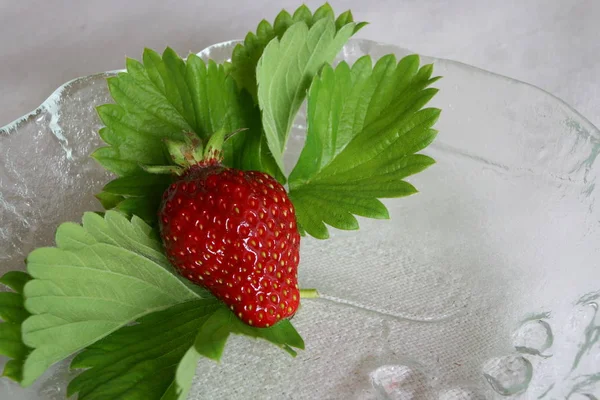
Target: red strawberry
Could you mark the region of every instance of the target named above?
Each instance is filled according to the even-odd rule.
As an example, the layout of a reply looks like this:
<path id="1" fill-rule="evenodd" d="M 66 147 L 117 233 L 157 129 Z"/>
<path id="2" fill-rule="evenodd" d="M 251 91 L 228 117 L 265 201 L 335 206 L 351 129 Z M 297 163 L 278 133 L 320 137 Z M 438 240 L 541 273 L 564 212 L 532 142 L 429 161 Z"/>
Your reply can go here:
<path id="1" fill-rule="evenodd" d="M 245 323 L 259 327 L 270 327 L 282 319 L 291 317 L 297 311 L 300 296 L 297 281 L 300 237 L 297 228 L 294 208 L 285 190 L 275 179 L 261 172 L 236 170 L 223 167 L 215 159 L 189 166 L 179 179 L 166 190 L 159 214 L 160 231 L 169 259 L 181 274 L 193 282 L 205 287 L 228 305 Z"/>

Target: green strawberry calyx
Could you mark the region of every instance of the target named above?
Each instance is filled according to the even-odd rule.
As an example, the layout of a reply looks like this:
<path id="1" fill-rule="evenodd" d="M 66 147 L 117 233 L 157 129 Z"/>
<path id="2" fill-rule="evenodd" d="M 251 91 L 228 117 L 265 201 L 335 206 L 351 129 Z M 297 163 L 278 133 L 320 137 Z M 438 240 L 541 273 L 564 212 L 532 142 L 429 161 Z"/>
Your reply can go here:
<path id="1" fill-rule="evenodd" d="M 164 141 L 167 150 L 172 160 L 176 165 L 140 165 L 144 170 L 150 173 L 161 174 L 172 174 L 180 176 L 190 167 L 194 165 L 200 165 L 205 166 L 219 164 L 223 161 L 222 147 L 226 141 L 238 133 L 247 130 L 247 128 L 242 128 L 231 132 L 227 132 L 222 129 L 216 132 L 209 137 L 205 144 L 194 132 L 185 132 L 183 141 L 179 140 L 165 139 Z"/>

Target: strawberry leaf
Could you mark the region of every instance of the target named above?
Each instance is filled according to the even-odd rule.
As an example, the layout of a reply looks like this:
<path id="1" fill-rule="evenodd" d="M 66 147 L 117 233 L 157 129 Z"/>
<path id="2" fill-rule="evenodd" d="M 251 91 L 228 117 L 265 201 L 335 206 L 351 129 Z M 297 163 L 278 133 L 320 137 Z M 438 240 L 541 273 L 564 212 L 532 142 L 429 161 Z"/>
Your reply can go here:
<path id="1" fill-rule="evenodd" d="M 163 253 L 161 244 L 149 226 L 136 217 L 129 221 L 116 211 L 109 211 L 102 217 L 94 213 L 85 213 L 82 226 L 72 223 L 65 223 L 58 228 L 56 236 L 57 248 L 39 248 L 28 255 L 27 270 L 34 279 L 26 284 L 24 290 L 26 309 L 33 314 L 22 323 L 23 342 L 33 348 L 24 365 L 22 385 L 28 386 L 52 364 L 90 345 L 126 324 L 144 315 L 187 301 L 197 299 L 200 294 L 188 284 L 171 272 L 171 267 Z"/>
<path id="2" fill-rule="evenodd" d="M 302 5 L 294 12 L 293 17 L 286 10 L 282 10 L 277 16 L 272 24 L 265 20 L 260 21 L 255 33 L 249 32 L 242 43 L 237 45 L 232 52 L 230 73 L 236 81 L 239 87 L 250 93 L 255 102 L 258 103 L 256 68 L 265 48 L 271 40 L 276 38 L 281 39 L 284 34 L 294 23 L 302 21 L 310 28 L 319 20 L 327 18 L 334 19 L 334 10 L 326 3 L 320 7 L 313 14 L 306 5 Z M 338 31 L 346 25 L 354 22 L 351 11 L 347 11 L 339 15 L 336 21 L 336 30 Z M 355 32 L 365 24 L 360 22 L 355 28 Z"/>
<path id="3" fill-rule="evenodd" d="M 228 338 L 231 333 L 244 335 L 256 338 L 262 338 L 282 348 L 291 355 L 295 357 L 297 354 L 293 348 L 304 349 L 304 342 L 289 320 L 283 320 L 271 327 L 267 328 L 256 328 L 245 324 L 232 313 L 227 307 L 224 306 L 215 312 L 202 326 L 198 334 L 194 345 L 196 350 L 200 354 L 208 358 L 219 361 L 221 357 Z"/>
<path id="4" fill-rule="evenodd" d="M 78 393 L 79 400 L 109 399 L 130 399 L 151 400 L 186 398 L 200 355 L 195 352 L 193 345 L 198 330 L 217 309 L 221 307 L 221 303 L 212 298 L 183 303 L 142 317 L 136 325 L 124 327 L 89 347 L 75 357 L 71 364 L 71 369 L 87 369 L 71 381 L 68 387 L 68 396 Z"/>
<path id="5" fill-rule="evenodd" d="M 117 178 L 105 185 L 102 192 L 95 196 L 98 198 L 105 209 L 116 209 L 128 215 L 136 215 L 149 223 L 153 223 L 156 218 L 157 210 L 160 204 L 162 198 L 162 194 L 172 182 L 172 177 L 168 175 L 139 172 L 138 173 Z"/>
<path id="6" fill-rule="evenodd" d="M 0 283 L 7 287 L 11 289 L 15 292 L 19 294 L 23 294 L 23 289 L 26 283 L 32 279 L 31 276 L 24 272 L 20 271 L 9 271 L 3 275 L 0 279 Z"/>
<path id="7" fill-rule="evenodd" d="M 201 357 L 192 345 L 187 351 L 177 366 L 177 369 L 175 374 L 175 378 L 171 384 L 160 398 L 160 400 L 186 400 L 195 374 L 198 363 Z"/>
<path id="8" fill-rule="evenodd" d="M 308 129 L 306 142 L 297 164 L 289 177 L 290 197 L 296 208 L 298 222 L 302 230 L 315 237 L 323 239 L 329 237 L 326 224 L 339 229 L 359 229 L 355 215 L 372 218 L 389 218 L 387 210 L 378 198 L 402 197 L 415 193 L 416 189 L 403 179 L 424 169 L 435 162 L 425 155 L 414 154 L 433 142 L 437 132 L 432 127 L 441 112 L 437 109 L 422 108 L 436 93 L 437 89 L 427 88 L 438 79 L 432 77 L 432 65 L 419 67 L 419 57 L 410 55 L 398 62 L 392 54 L 379 60 L 373 68 L 369 56 L 361 58 L 351 67 L 343 61 L 335 70 L 327 64 L 312 83 L 308 97 Z"/>
<path id="9" fill-rule="evenodd" d="M 220 130 L 231 132 L 241 128 L 249 128 L 227 141 L 223 149 L 226 165 L 237 168 L 259 170 L 274 174 L 277 170 L 270 154 L 264 150 L 259 152 L 262 134 L 259 113 L 247 93 L 240 93 L 233 78 L 228 74 L 226 68 L 211 61 L 207 63 L 192 53 L 185 62 L 172 49 L 167 48 L 162 55 L 148 49 L 143 52 L 143 63 L 131 59 L 127 59 L 127 72 L 108 79 L 109 90 L 116 104 L 106 104 L 98 107 L 98 113 L 105 127 L 100 130 L 100 136 L 110 146 L 99 148 L 93 153 L 93 157 L 108 170 L 120 176 L 121 180 L 109 183 L 98 196 L 103 205 L 143 217 L 149 223 L 154 223 L 160 198 L 156 193 L 164 190 L 170 182 L 169 176 L 155 177 L 142 169 L 141 165 L 167 165 L 172 164 L 164 143 L 165 139 L 182 140 L 185 132 L 193 132 L 203 139 Z"/>
<path id="10" fill-rule="evenodd" d="M 21 324 L 30 314 L 26 311 L 24 306 L 23 289 L 24 285 L 32 278 L 26 273 L 19 271 L 10 271 L 0 278 L 0 283 L 15 291 L 13 292 L 0 292 L 0 319 L 4 321 L 0 325 L 0 354 L 12 358 L 7 361 L 2 375 L 17 382 L 21 382 L 24 362 L 31 349 L 23 343 L 21 331 Z"/>
<path id="11" fill-rule="evenodd" d="M 94 196 L 99 200 L 99 201 L 104 209 L 108 210 L 116 207 L 125 200 L 125 196 L 117 195 L 102 191 Z"/>
<path id="12" fill-rule="evenodd" d="M 138 217 L 130 219 L 115 211 L 109 211 L 103 216 L 93 213 L 85 213 L 82 225 L 66 223 L 59 226 L 56 236 L 56 248 L 35 249 L 27 258 L 27 267 L 31 278 L 22 273 L 8 273 L 0 282 L 24 292 L 25 309 L 21 293 L 0 293 L 0 317 L 7 322 L 0 324 L 0 353 L 15 358 L 10 374 L 27 387 L 51 365 L 85 348 L 73 361 L 72 367 L 89 369 L 76 378 L 69 388 L 69 393 L 79 393 L 79 399 L 131 398 L 150 399 L 177 399 L 189 389 L 189 364 L 204 354 L 193 347 L 219 348 L 224 344 L 219 338 L 201 334 L 218 322 L 228 321 L 222 325 L 227 332 L 265 339 L 294 354 L 292 347 L 303 348 L 302 339 L 288 321 L 265 330 L 246 326 L 222 303 L 210 295 L 207 291 L 172 273 L 172 268 L 162 251 L 162 246 L 153 229 Z M 21 379 L 19 365 L 23 365 Z"/>
<path id="13" fill-rule="evenodd" d="M 144 174 L 142 175 L 136 175 L 126 176 L 115 179 L 107 184 L 103 189 L 104 192 L 116 195 L 143 196 L 149 194 L 155 197 L 160 197 L 170 182 L 164 175 L 154 174 Z"/>
<path id="14" fill-rule="evenodd" d="M 184 303 L 147 315 L 139 320 L 137 325 L 124 327 L 91 346 L 76 356 L 70 368 L 87 369 L 71 381 L 68 388 L 68 395 L 79 393 L 79 400 L 122 399 L 159 400 L 186 399 L 200 356 L 206 356 L 219 361 L 226 338 L 231 333 L 242 334 L 257 338 L 262 338 L 288 350 L 291 346 L 304 348 L 302 340 L 289 321 L 264 329 L 254 328 L 246 325 L 236 318 L 226 306 L 213 298 L 206 298 Z M 208 352 L 207 349 L 219 349 L 219 354 Z M 206 334 L 217 330 L 221 333 L 217 335 Z"/>
<path id="15" fill-rule="evenodd" d="M 260 22 L 255 33 L 249 31 L 243 43 L 237 44 L 233 51 L 229 72 L 235 79 L 239 87 L 249 93 L 257 105 L 258 103 L 258 88 L 256 71 L 259 60 L 269 42 L 276 38 L 281 39 L 286 31 L 295 23 L 302 21 L 310 28 L 319 20 L 328 18 L 333 19 L 334 13 L 330 5 L 326 3 L 313 13 L 304 5 L 295 11 L 293 17 L 286 10 L 280 11 L 272 25 L 265 20 Z M 249 153 L 258 155 L 257 159 L 262 161 L 261 165 L 244 164 L 244 168 L 264 171 L 277 178 L 281 183 L 285 183 L 285 177 L 271 154 L 266 138 L 263 133 L 262 135 L 248 135 L 246 141 L 240 143 Z M 353 22 L 351 11 L 347 11 L 339 16 L 336 22 L 336 31 Z M 253 117 L 249 120 L 260 122 L 258 129 L 262 131 L 260 109 L 256 108 L 251 111 Z M 364 24 L 356 24 L 354 32 L 358 31 Z"/>
<path id="16" fill-rule="evenodd" d="M 262 114 L 262 122 L 268 146 L 279 168 L 283 171 L 282 156 L 292 123 L 304 99 L 312 78 L 325 63 L 331 62 L 356 30 L 357 25 L 353 22 L 346 23 L 338 30 L 332 14 L 325 9 L 314 18 L 307 9 L 301 8 L 294 15 L 293 20 L 298 21 L 285 30 L 281 38 L 275 38 L 268 43 L 257 65 L 256 74 L 258 86 L 257 96 Z"/>
<path id="17" fill-rule="evenodd" d="M 134 185 L 122 187 L 119 193 L 114 193 L 114 186 L 105 188 L 97 197 L 105 209 L 117 209 L 129 215 L 137 215 L 154 225 L 160 200 L 152 191 L 144 192 L 144 182 L 154 179 L 141 166 L 165 166 L 172 163 L 163 143 L 164 139 L 181 140 L 184 132 L 193 132 L 203 139 L 218 131 L 232 132 L 242 128 L 248 128 L 227 141 L 223 149 L 225 165 L 244 170 L 258 170 L 274 176 L 281 182 L 286 182 L 280 160 L 271 151 L 278 146 L 269 144 L 263 130 L 258 100 L 256 68 L 265 48 L 275 38 L 281 38 L 294 23 L 303 23 L 312 32 L 307 43 L 307 51 L 300 53 L 311 60 L 299 58 L 299 62 L 308 63 L 301 76 L 294 77 L 284 89 L 298 91 L 288 113 L 293 117 L 304 97 L 306 87 L 321 64 L 331 60 L 350 35 L 365 24 L 354 24 L 350 11 L 345 12 L 333 23 L 334 12 L 327 3 L 313 14 L 305 6 L 298 8 L 293 17 L 283 10 L 272 25 L 262 20 L 255 33 L 249 33 L 243 45 L 238 45 L 233 52 L 231 64 L 218 65 L 211 61 L 207 63 L 192 53 L 184 62 L 170 47 L 161 54 L 145 49 L 141 62 L 129 58 L 126 63 L 127 71 L 108 79 L 108 86 L 115 103 L 98 106 L 98 113 L 105 126 L 99 133 L 108 146 L 97 149 L 92 156 L 106 169 L 122 177 L 130 177 Z M 164 190 L 170 182 L 170 177 L 164 175 L 155 189 Z M 330 41 L 332 32 L 338 32 L 329 49 L 317 37 L 321 32 L 325 41 Z M 327 28 L 322 30 L 319 23 Z"/>

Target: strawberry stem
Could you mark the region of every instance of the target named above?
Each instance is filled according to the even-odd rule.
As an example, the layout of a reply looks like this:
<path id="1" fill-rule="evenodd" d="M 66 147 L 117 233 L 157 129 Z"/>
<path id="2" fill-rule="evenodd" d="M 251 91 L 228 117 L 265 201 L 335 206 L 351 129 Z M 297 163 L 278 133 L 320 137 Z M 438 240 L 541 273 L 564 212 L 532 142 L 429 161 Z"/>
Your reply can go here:
<path id="1" fill-rule="evenodd" d="M 318 289 L 300 289 L 300 298 L 305 299 L 312 299 L 317 298 L 320 296 L 317 290 Z"/>

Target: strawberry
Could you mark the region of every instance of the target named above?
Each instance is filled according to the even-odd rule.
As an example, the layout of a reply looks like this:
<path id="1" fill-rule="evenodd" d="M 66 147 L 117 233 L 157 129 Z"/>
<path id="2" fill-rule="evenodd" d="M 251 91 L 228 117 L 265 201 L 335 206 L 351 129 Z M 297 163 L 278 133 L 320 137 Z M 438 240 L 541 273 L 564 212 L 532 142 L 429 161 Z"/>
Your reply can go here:
<path id="1" fill-rule="evenodd" d="M 241 320 L 256 327 L 269 327 L 281 320 L 293 316 L 299 305 L 300 294 L 297 283 L 297 273 L 300 237 L 296 224 L 295 210 L 284 188 L 272 177 L 262 172 L 238 170 L 224 167 L 214 153 L 182 171 L 181 176 L 165 191 L 159 213 L 160 232 L 168 258 L 181 275 L 193 282 L 206 288 L 230 307 Z"/>

